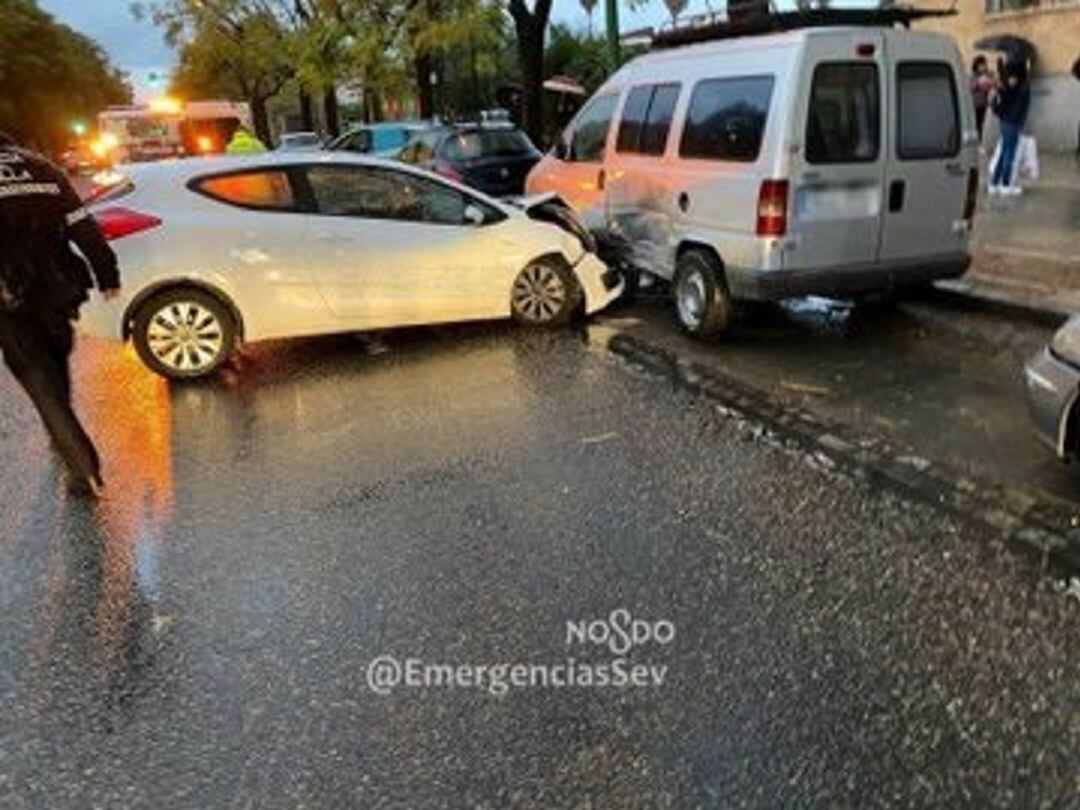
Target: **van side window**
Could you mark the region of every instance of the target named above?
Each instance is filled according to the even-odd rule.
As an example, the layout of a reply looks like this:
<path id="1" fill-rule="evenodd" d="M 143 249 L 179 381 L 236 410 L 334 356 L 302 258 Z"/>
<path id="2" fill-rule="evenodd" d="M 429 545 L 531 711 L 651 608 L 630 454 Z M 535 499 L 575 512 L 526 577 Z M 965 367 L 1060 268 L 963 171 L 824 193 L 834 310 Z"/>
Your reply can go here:
<path id="1" fill-rule="evenodd" d="M 811 163 L 852 163 L 876 161 L 879 155 L 880 133 L 880 83 L 877 65 L 864 63 L 821 63 L 815 69 L 808 114 L 806 144 L 806 159 Z"/>
<path id="2" fill-rule="evenodd" d="M 774 84 L 774 77 L 770 76 L 747 77 L 703 80 L 694 86 L 680 145 L 680 157 L 711 159 L 726 161 L 754 162 L 758 157 L 764 135 Z"/>
<path id="3" fill-rule="evenodd" d="M 573 162 L 602 162 L 606 139 L 618 96 L 614 93 L 594 98 L 586 107 L 578 117 L 568 144 L 566 160 Z"/>
<path id="4" fill-rule="evenodd" d="M 617 151 L 659 156 L 664 153 L 675 106 L 679 96 L 680 86 L 676 83 L 636 87 L 629 93 L 623 108 L 616 145 Z"/>
<path id="5" fill-rule="evenodd" d="M 676 84 L 665 84 L 655 86 L 640 144 L 640 151 L 648 155 L 660 155 L 664 153 L 675 108 L 680 92 L 680 86 Z"/>
<path id="6" fill-rule="evenodd" d="M 913 62 L 899 64 L 897 71 L 898 85 L 897 110 L 898 132 L 898 156 L 903 160 L 938 159 L 955 157 L 960 152 L 960 130 L 958 96 L 951 66 L 945 63 Z"/>

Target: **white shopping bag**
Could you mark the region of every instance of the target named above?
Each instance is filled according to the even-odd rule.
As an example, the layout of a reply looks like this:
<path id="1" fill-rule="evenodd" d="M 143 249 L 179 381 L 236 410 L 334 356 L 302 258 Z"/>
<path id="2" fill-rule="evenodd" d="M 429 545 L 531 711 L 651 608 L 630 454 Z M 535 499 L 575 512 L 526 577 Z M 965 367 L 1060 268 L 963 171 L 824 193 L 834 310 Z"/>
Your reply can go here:
<path id="1" fill-rule="evenodd" d="M 1039 180 L 1039 163 L 1036 139 L 1032 136 L 1024 135 L 1020 141 L 1017 160 L 1019 167 L 1020 176 L 1026 180 L 1035 181 Z"/>

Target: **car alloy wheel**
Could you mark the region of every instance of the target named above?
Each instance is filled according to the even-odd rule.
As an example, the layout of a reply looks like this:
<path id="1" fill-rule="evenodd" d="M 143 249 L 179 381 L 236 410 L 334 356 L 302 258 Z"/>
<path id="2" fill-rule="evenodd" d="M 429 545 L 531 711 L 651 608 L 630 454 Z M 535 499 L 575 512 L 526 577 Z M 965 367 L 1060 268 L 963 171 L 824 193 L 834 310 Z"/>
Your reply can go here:
<path id="1" fill-rule="evenodd" d="M 539 262 L 528 265 L 518 276 L 512 288 L 511 301 L 514 314 L 519 319 L 532 324 L 548 324 L 556 322 L 563 318 L 567 311 L 570 295 L 566 279 L 556 268 L 548 264 Z"/>
<path id="2" fill-rule="evenodd" d="M 147 340 L 150 350 L 161 363 L 174 371 L 184 374 L 199 373 L 212 366 L 222 352 L 224 338 L 223 326 L 214 313 L 195 302 L 181 302 L 169 303 L 152 315 L 147 331 Z"/>
<path id="3" fill-rule="evenodd" d="M 176 288 L 154 295 L 140 307 L 134 321 L 133 340 L 142 361 L 154 371 L 166 377 L 177 379 L 190 379 L 208 375 L 218 368 L 232 353 L 236 337 L 236 325 L 230 309 L 215 296 L 201 290 L 186 288 Z"/>
<path id="4" fill-rule="evenodd" d="M 674 282 L 674 291 L 676 314 L 681 325 L 689 333 L 697 337 L 707 337 L 724 332 L 730 324 L 733 304 L 719 260 L 710 252 L 699 248 L 691 248 L 682 253 L 678 258 Z"/>

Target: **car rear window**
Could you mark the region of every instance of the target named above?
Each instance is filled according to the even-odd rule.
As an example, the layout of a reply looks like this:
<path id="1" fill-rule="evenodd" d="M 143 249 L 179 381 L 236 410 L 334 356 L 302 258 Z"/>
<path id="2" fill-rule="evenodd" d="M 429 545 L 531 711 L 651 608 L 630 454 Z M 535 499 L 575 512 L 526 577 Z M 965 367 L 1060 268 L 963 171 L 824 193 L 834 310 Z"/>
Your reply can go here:
<path id="1" fill-rule="evenodd" d="M 525 134 L 517 130 L 486 130 L 456 133 L 447 139 L 444 148 L 446 157 L 453 161 L 468 161 L 483 157 L 512 156 L 528 154 L 536 150 Z"/>
<path id="2" fill-rule="evenodd" d="M 822 63 L 815 68 L 807 124 L 806 157 L 809 163 L 849 163 L 872 162 L 878 159 L 880 139 L 880 84 L 877 64 L 861 63 Z"/>
<path id="3" fill-rule="evenodd" d="M 775 79 L 771 75 L 709 79 L 699 82 L 693 89 L 680 147 L 680 155 L 684 157 L 743 162 L 754 162 L 759 155 L 768 117 Z"/>
<path id="4" fill-rule="evenodd" d="M 917 62 L 900 64 L 897 70 L 898 84 L 897 109 L 898 133 L 898 154 L 901 159 L 916 160 L 956 157 L 960 149 L 960 130 L 958 96 L 951 66 L 944 63 Z"/>
<path id="5" fill-rule="evenodd" d="M 265 210 L 290 210 L 294 208 L 295 200 L 288 175 L 285 171 L 273 170 L 271 171 L 253 171 L 202 178 L 193 185 L 196 190 L 214 199 L 237 206 Z"/>

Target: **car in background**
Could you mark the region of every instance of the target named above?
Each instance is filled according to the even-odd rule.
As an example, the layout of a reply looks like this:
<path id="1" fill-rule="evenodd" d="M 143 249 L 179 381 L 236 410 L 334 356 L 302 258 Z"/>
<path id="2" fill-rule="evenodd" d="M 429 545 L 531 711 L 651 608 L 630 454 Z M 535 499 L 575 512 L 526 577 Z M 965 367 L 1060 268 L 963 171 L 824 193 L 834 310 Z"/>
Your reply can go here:
<path id="1" fill-rule="evenodd" d="M 1037 436 L 1063 459 L 1080 457 L 1080 416 L 1076 407 L 1080 386 L 1080 316 L 1074 316 L 1057 331 L 1050 344 L 1029 360 L 1024 369 L 1025 389 Z"/>
<path id="2" fill-rule="evenodd" d="M 352 128 L 330 142 L 325 148 L 330 151 L 344 151 L 367 155 L 386 156 L 395 155 L 413 136 L 427 127 L 422 122 L 382 122 L 384 123 L 366 124 Z"/>
<path id="3" fill-rule="evenodd" d="M 543 156 L 524 132 L 510 124 L 492 124 L 463 124 L 435 127 L 416 134 L 397 155 L 398 160 L 427 169 L 496 197 L 520 195 L 524 192 L 525 178 Z"/>
<path id="4" fill-rule="evenodd" d="M 502 202 L 449 180 L 404 164 L 340 152 L 315 154 L 267 153 L 221 161 L 209 157 L 125 168 L 89 207 L 124 268 L 124 287 L 114 299 L 93 301 L 83 308 L 78 325 L 88 335 L 132 341 L 142 362 L 163 377 L 181 379 L 207 376 L 228 359 L 238 342 L 506 317 L 527 325 L 553 325 L 602 308 L 621 294 L 622 282 L 594 253 L 594 244 L 566 206 L 549 195 L 530 201 Z"/>
<path id="5" fill-rule="evenodd" d="M 282 134 L 279 140 L 277 151 L 288 152 L 298 152 L 317 151 L 323 148 L 323 140 L 317 133 L 311 132 L 293 132 Z"/>

